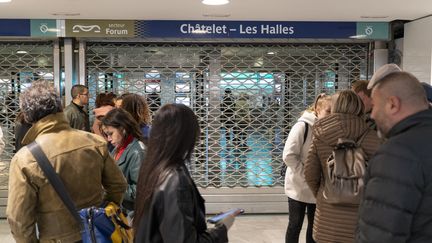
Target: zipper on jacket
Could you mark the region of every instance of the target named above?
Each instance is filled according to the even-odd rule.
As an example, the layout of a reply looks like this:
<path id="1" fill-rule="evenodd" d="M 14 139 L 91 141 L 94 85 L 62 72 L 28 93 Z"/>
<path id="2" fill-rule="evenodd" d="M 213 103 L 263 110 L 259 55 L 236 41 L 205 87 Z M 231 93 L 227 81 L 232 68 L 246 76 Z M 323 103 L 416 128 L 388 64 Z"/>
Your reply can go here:
<path id="1" fill-rule="evenodd" d="M 89 208 L 88 211 L 87 218 L 90 232 L 91 240 L 93 243 L 97 243 L 95 233 L 93 221 L 93 215 L 94 213 L 93 208 Z"/>

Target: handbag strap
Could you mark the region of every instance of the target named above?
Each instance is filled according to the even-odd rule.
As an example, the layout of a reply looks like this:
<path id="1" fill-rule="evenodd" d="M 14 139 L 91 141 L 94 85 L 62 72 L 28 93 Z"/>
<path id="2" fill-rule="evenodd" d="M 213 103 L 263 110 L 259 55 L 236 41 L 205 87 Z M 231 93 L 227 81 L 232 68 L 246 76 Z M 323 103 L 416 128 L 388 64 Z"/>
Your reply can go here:
<path id="1" fill-rule="evenodd" d="M 66 188 L 60 178 L 57 174 L 49 161 L 49 160 L 39 145 L 36 141 L 35 141 L 30 144 L 26 146 L 30 151 L 47 178 L 50 183 L 74 218 L 79 224 L 82 229 L 82 224 L 81 219 L 74 204 L 67 191 Z"/>

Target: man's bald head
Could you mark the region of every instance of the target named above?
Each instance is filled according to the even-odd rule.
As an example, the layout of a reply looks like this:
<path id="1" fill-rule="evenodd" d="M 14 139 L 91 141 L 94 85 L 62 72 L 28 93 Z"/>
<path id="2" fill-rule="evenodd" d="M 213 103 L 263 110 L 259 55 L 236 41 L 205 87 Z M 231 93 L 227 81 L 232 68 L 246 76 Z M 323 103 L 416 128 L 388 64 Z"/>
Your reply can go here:
<path id="1" fill-rule="evenodd" d="M 381 134 L 387 136 L 392 128 L 398 123 L 404 119 L 418 112 L 428 109 L 428 104 L 425 92 L 419 81 L 410 73 L 399 71 L 387 75 L 380 80 L 374 87 L 372 91 L 372 100 L 373 106 L 371 116 L 372 119 L 374 119 Z"/>
<path id="2" fill-rule="evenodd" d="M 401 101 L 402 105 L 411 107 L 415 108 L 426 107 L 428 106 L 426 95 L 424 89 L 418 79 L 413 75 L 407 72 L 401 71 L 397 72 L 391 73 L 382 78 L 375 88 L 379 89 L 385 97 L 392 96 L 398 97 Z"/>

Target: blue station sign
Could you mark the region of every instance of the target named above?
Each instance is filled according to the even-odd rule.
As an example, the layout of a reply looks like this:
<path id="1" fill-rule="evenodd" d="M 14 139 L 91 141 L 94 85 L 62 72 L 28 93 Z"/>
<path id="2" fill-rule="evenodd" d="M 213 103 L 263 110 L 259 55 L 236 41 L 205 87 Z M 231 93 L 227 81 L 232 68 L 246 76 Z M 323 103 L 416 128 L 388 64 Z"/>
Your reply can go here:
<path id="1" fill-rule="evenodd" d="M 154 21 L 137 21 L 137 28 L 136 32 L 139 37 L 150 38 L 254 38 L 266 39 L 279 38 L 305 38 L 328 39 L 342 39 L 353 38 L 374 39 L 378 36 L 382 39 L 388 39 L 389 35 L 388 31 L 388 23 L 364 22 L 363 25 L 358 25 L 357 22 L 298 22 L 268 21 L 186 21 L 156 20 Z M 358 27 L 367 28 L 371 31 L 365 33 L 374 33 L 375 36 L 359 35 Z M 377 35 L 378 31 L 383 34 Z M 374 27 L 380 23 L 379 27 Z M 387 27 L 383 29 L 383 24 Z M 375 32 L 373 28 L 378 28 Z"/>
<path id="2" fill-rule="evenodd" d="M 109 38 L 117 37 L 144 38 L 164 38 L 209 39 L 213 38 L 226 39 L 236 39 L 240 38 L 255 39 L 300 39 L 304 38 L 323 39 L 347 39 L 351 38 L 371 40 L 389 40 L 390 36 L 389 31 L 389 23 L 383 22 L 326 22 L 272 21 L 210 21 L 182 20 L 71 20 L 60 21 L 52 20 L 4 19 L 0 19 L 0 36 L 35 37 L 45 37 L 49 38 L 58 37 L 85 37 L 94 38 L 100 37 Z M 66 29 L 65 33 L 60 32 L 61 29 Z"/>

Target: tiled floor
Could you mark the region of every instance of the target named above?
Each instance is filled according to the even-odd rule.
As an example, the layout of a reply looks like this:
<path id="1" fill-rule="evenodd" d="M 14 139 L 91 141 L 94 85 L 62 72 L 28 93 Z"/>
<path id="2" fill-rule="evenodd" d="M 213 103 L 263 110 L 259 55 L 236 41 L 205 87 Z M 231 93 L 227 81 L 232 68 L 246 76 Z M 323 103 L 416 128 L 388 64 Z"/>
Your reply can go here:
<path id="1" fill-rule="evenodd" d="M 229 232 L 229 242 L 232 243 L 285 243 L 285 234 L 288 222 L 288 217 L 287 213 L 282 215 L 244 215 L 237 217 L 234 224 Z M 301 232 L 300 239 L 299 243 L 305 243 L 306 224 L 304 224 Z"/>
<path id="2" fill-rule="evenodd" d="M 285 232 L 287 227 L 288 215 L 284 214 L 285 215 L 242 215 L 237 218 L 229 233 L 229 243 L 284 243 Z M 11 243 L 15 242 L 11 236 L 8 224 L 5 220 L 0 220 L 0 243 Z M 305 243 L 305 226 L 304 224 L 300 238 L 300 243 Z"/>
<path id="3" fill-rule="evenodd" d="M 12 237 L 11 233 L 10 232 L 9 226 L 6 220 L 0 220 L 0 242 L 5 243 L 11 243 L 15 242 Z"/>

